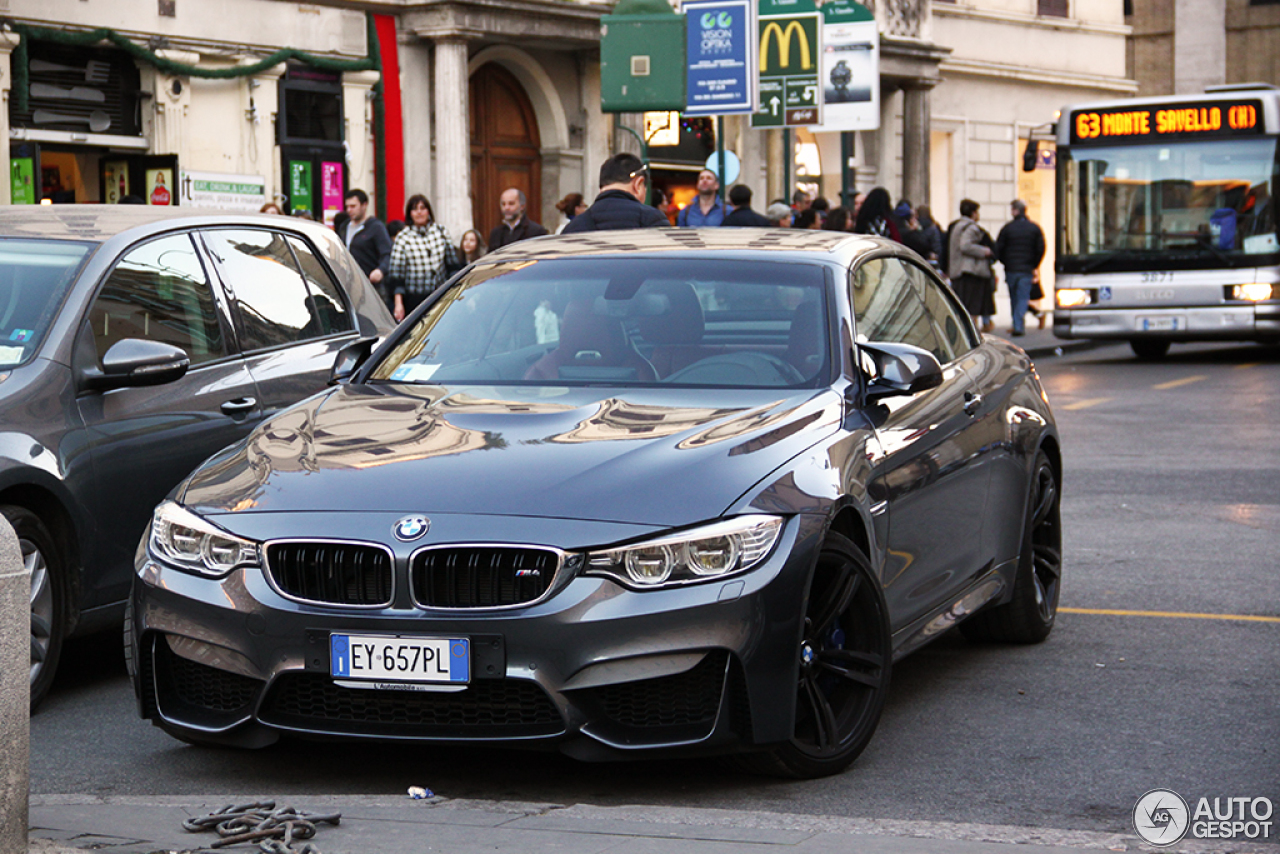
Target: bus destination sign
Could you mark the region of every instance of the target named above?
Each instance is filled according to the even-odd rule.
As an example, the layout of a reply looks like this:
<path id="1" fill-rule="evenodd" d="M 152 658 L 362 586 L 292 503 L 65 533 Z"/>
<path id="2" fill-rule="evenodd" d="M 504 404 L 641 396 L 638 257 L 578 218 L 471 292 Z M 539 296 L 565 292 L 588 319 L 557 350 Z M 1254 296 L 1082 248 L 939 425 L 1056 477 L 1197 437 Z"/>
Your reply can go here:
<path id="1" fill-rule="evenodd" d="M 1261 101 L 1256 100 L 1207 102 L 1134 107 L 1115 106 L 1103 109 L 1082 109 L 1071 112 L 1070 138 L 1072 143 L 1114 142 L 1145 142 L 1176 139 L 1217 138 L 1262 134 L 1264 129 Z"/>

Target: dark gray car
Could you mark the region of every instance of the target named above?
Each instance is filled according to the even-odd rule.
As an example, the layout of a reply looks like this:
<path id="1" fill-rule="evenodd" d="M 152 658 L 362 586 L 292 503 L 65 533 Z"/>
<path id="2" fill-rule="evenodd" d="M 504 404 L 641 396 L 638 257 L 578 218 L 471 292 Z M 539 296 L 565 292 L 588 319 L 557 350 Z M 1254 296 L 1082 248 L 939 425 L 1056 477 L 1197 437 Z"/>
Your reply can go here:
<path id="1" fill-rule="evenodd" d="M 50 687 L 64 638 L 120 623 L 131 578 L 133 555 L 155 504 L 205 457 L 247 435 L 260 422 L 325 386 L 339 349 L 362 336 L 381 336 L 394 326 L 388 312 L 341 242 L 321 225 L 283 217 L 209 214 L 127 206 L 70 206 L 0 208 L 0 509 L 18 532 L 24 560 L 31 570 L 32 704 L 37 704 Z"/>
<path id="2" fill-rule="evenodd" d="M 349 381 L 265 422 L 246 439 L 209 459 L 158 507 L 138 562 L 126 643 L 142 715 L 188 741 L 261 747 L 280 735 L 552 746 L 583 760 L 712 751 L 743 751 L 755 769 L 803 777 L 839 772 L 868 744 L 884 705 L 893 660 L 957 625 L 971 637 L 1028 643 L 1045 640 L 1055 620 L 1059 586 L 1061 454 L 1052 412 L 1029 358 L 1011 343 L 981 337 L 954 296 L 918 256 L 890 241 L 838 233 L 771 229 L 644 229 L 522 241 L 481 259 L 416 311 Z"/>

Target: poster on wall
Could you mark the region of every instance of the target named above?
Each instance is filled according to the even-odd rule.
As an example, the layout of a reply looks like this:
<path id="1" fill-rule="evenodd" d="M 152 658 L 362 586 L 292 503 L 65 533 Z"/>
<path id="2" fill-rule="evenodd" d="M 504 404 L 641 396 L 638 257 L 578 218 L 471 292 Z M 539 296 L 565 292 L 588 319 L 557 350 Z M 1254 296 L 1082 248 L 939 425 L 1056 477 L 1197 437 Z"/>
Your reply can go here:
<path id="1" fill-rule="evenodd" d="M 258 212 L 266 200 L 266 180 L 263 176 L 180 170 L 180 204 L 202 207 Z"/>
<path id="2" fill-rule="evenodd" d="M 35 166 L 34 159 L 27 157 L 11 158 L 11 204 L 35 204 L 37 200 L 34 182 Z"/>
<path id="3" fill-rule="evenodd" d="M 169 168 L 146 169 L 146 203 L 150 205 L 167 206 L 173 204 L 172 189 L 174 185 L 173 170 Z"/>
<path id="4" fill-rule="evenodd" d="M 291 213 L 296 215 L 302 213 L 313 216 L 315 212 L 313 195 L 312 174 L 312 164 L 308 161 L 289 161 L 288 165 L 289 181 L 288 190 L 289 204 Z"/>
<path id="5" fill-rule="evenodd" d="M 323 222 L 333 229 L 337 213 L 343 209 L 343 167 L 341 163 L 335 162 L 321 162 L 321 173 Z"/>
<path id="6" fill-rule="evenodd" d="M 104 202 L 108 204 L 118 204 L 121 198 L 130 194 L 128 161 L 108 161 L 103 164 Z"/>
<path id="7" fill-rule="evenodd" d="M 834 0 L 823 5 L 823 47 L 820 77 L 826 109 L 821 126 L 822 131 L 849 131 L 878 129 L 880 124 L 879 91 L 879 42 L 877 25 L 870 11 L 864 6 L 850 0 Z"/>

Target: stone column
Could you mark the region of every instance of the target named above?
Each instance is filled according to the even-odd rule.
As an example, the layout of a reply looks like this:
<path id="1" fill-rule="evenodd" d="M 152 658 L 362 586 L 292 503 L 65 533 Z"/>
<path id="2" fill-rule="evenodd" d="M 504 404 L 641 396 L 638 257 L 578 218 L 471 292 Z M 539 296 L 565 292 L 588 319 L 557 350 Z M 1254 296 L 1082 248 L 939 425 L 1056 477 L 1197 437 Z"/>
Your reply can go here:
<path id="1" fill-rule="evenodd" d="M 5 517 L 0 516 L 0 854 L 22 854 L 28 850 L 29 745 L 30 591 L 30 576 L 23 563 L 19 544 L 13 529 Z"/>
<path id="2" fill-rule="evenodd" d="M 440 221 L 451 234 L 460 235 L 473 227 L 470 170 L 468 49 L 466 40 L 458 37 L 435 38 L 434 88 L 436 159 L 436 201 L 434 206 Z"/>
<path id="3" fill-rule="evenodd" d="M 431 69 L 431 55 L 429 43 L 415 37 L 407 37 L 398 44 L 402 81 L 402 101 L 405 155 L 405 184 L 406 196 L 415 193 L 425 193 L 432 201 L 434 209 L 438 209 L 440 194 L 432 167 L 432 96 L 431 83 L 434 76 Z"/>
<path id="4" fill-rule="evenodd" d="M 903 195 L 915 205 L 928 204 L 930 187 L 930 125 L 929 88 L 921 86 L 906 86 L 904 90 L 903 129 Z"/>
<path id="5" fill-rule="evenodd" d="M 765 134 L 767 141 L 766 159 L 767 163 L 767 194 L 769 198 L 784 198 L 790 203 L 793 189 L 783 186 L 783 166 L 784 158 L 782 134 L 781 129 L 773 128 L 755 132 Z"/>
<path id="6" fill-rule="evenodd" d="M 1174 25 L 1173 34 L 1174 94 L 1200 94 L 1206 86 L 1224 84 L 1227 64 L 1226 49 L 1226 0 L 1174 0 Z"/>
<path id="7" fill-rule="evenodd" d="M 18 45 L 19 37 L 13 33 L 0 32 L 0 76 L 0 107 L 4 108 L 0 112 L 0 162 L 9 163 L 10 159 L 9 110 L 9 101 L 12 96 L 11 89 L 12 76 L 11 71 L 11 52 Z M 11 182 L 0 182 L 4 185 L 0 190 L 0 204 L 12 204 L 11 189 Z M 40 182 L 40 175 L 35 175 L 33 181 Z"/>

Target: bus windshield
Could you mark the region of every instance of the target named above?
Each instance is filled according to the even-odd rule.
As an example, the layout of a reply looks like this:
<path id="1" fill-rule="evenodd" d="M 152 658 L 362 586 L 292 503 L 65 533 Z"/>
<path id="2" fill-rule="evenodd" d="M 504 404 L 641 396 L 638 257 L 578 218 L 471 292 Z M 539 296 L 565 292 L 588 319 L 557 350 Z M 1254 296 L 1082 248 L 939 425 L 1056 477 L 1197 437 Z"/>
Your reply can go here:
<path id="1" fill-rule="evenodd" d="M 1101 268 L 1220 267 L 1273 263 L 1279 249 L 1275 208 L 1277 185 L 1277 141 L 1273 136 L 1248 139 L 1168 142 L 1156 145 L 1078 146 L 1059 151 L 1061 231 L 1059 257 L 1064 270 L 1083 272 Z"/>

